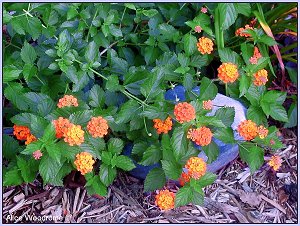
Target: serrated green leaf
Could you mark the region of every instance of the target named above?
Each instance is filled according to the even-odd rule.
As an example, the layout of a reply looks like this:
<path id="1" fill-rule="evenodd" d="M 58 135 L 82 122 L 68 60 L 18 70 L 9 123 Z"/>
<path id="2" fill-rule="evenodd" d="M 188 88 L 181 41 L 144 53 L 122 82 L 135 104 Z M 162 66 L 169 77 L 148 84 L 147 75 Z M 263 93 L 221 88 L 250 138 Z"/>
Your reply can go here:
<path id="1" fill-rule="evenodd" d="M 235 111 L 233 107 L 222 107 L 224 108 L 220 108 L 216 111 L 215 116 L 222 121 L 224 125 L 230 127 L 232 124 L 234 120 L 235 115 Z"/>
<path id="2" fill-rule="evenodd" d="M 239 55 L 235 52 L 231 50 L 228 48 L 219 48 L 218 51 L 220 58 L 222 63 L 226 63 L 230 62 L 235 64 L 237 65 L 241 65 L 241 59 L 240 55 Z"/>
<path id="3" fill-rule="evenodd" d="M 51 180 L 55 179 L 57 177 L 58 173 L 61 168 L 63 163 L 60 163 L 51 159 L 49 159 L 50 157 L 46 154 L 44 154 L 41 159 L 39 167 L 39 171 L 41 176 L 43 179 L 43 183 L 46 184 Z"/>
<path id="4" fill-rule="evenodd" d="M 93 107 L 102 107 L 104 103 L 105 99 L 105 94 L 102 88 L 98 85 L 94 85 L 91 89 L 89 93 L 89 105 Z"/>
<path id="5" fill-rule="evenodd" d="M 20 74 L 23 71 L 19 69 L 16 66 L 12 65 L 8 65 L 3 67 L 3 82 L 5 83 L 18 79 Z"/>
<path id="6" fill-rule="evenodd" d="M 184 34 L 183 40 L 184 46 L 184 50 L 187 55 L 190 56 L 194 53 L 196 52 L 197 48 L 197 41 L 196 37 L 190 34 L 186 34 L 185 36 Z"/>
<path id="7" fill-rule="evenodd" d="M 238 14 L 242 14 L 248 17 L 251 13 L 251 7 L 250 3 L 233 3 Z"/>
<path id="8" fill-rule="evenodd" d="M 37 55 L 33 46 L 26 42 L 25 42 L 21 50 L 20 56 L 21 54 L 21 59 L 27 64 L 33 64 L 35 61 L 37 57 Z"/>
<path id="9" fill-rule="evenodd" d="M 209 79 L 205 77 L 203 77 L 201 81 L 200 89 L 201 91 L 199 98 L 199 100 L 212 100 L 216 97 L 218 90 L 216 85 Z"/>
<path id="10" fill-rule="evenodd" d="M 164 173 L 163 169 L 159 168 L 153 168 L 147 175 L 144 184 L 144 191 L 154 191 L 154 190 L 163 188 L 166 182 L 166 177 Z"/>
<path id="11" fill-rule="evenodd" d="M 33 182 L 37 174 L 38 168 L 38 163 L 35 162 L 37 161 L 33 159 L 29 160 L 29 161 L 24 158 L 20 156 L 18 156 L 17 159 L 17 165 L 21 172 L 22 177 L 24 181 L 24 182 L 28 183 Z"/>
<path id="12" fill-rule="evenodd" d="M 4 157 L 9 160 L 11 160 L 11 161 L 15 159 L 17 155 L 22 149 L 19 145 L 18 141 L 12 137 L 8 135 L 5 134 L 4 133 L 2 138 L 3 140 L 3 150 L 2 148 L 3 153 L 3 157 Z"/>
<path id="13" fill-rule="evenodd" d="M 242 75 L 239 80 L 239 89 L 240 93 L 239 97 L 240 97 L 244 96 L 247 92 L 251 84 L 251 78 L 245 75 Z"/>
<path id="14" fill-rule="evenodd" d="M 259 125 L 263 124 L 263 125 L 267 123 L 267 119 L 264 113 L 261 108 L 261 107 L 251 105 L 248 109 L 247 112 L 247 119 L 251 120 L 257 124 Z"/>
<path id="15" fill-rule="evenodd" d="M 72 114 L 71 114 L 69 118 L 70 122 L 72 122 L 74 124 L 79 125 L 83 125 L 87 124 L 90 120 L 93 114 L 93 111 L 91 110 L 85 110 L 83 111 L 76 112 Z"/>
<path id="16" fill-rule="evenodd" d="M 284 107 L 280 105 L 274 105 L 271 107 L 270 114 L 270 115 L 273 119 L 284 122 L 288 122 L 288 116 L 286 111 Z"/>
<path id="17" fill-rule="evenodd" d="M 151 165 L 157 163 L 161 159 L 162 155 L 161 151 L 157 146 L 153 145 L 151 145 L 151 146 L 147 148 L 143 155 L 143 157 L 140 163 L 142 165 L 146 166 Z"/>
<path id="18" fill-rule="evenodd" d="M 229 28 L 232 24 L 234 24 L 237 17 L 237 13 L 236 8 L 235 8 L 233 3 L 219 3 L 218 7 L 219 7 L 220 12 L 220 16 L 221 26 L 223 30 L 225 30 Z"/>
<path id="19" fill-rule="evenodd" d="M 288 122 L 284 124 L 284 128 L 292 128 L 296 126 L 297 126 L 297 121 L 298 123 L 297 119 L 298 111 L 297 107 L 295 103 L 292 103 L 288 111 Z"/>
<path id="20" fill-rule="evenodd" d="M 208 163 L 210 163 L 217 159 L 217 158 L 219 155 L 219 148 L 217 144 L 212 140 L 210 144 L 209 145 L 203 146 L 201 147 L 203 151 L 204 151 L 208 158 L 207 164 Z"/>
<path id="21" fill-rule="evenodd" d="M 49 161 L 53 161 L 53 160 L 59 163 L 60 163 L 61 157 L 62 153 L 61 155 L 62 150 L 59 149 L 60 146 L 53 143 L 49 143 L 51 144 L 47 144 L 45 147 L 48 153 L 48 154 L 52 160 L 49 159 Z"/>
<path id="22" fill-rule="evenodd" d="M 117 75 L 113 75 L 109 76 L 107 81 L 106 84 L 106 89 L 112 92 L 114 92 L 120 90 L 119 79 Z"/>
<path id="23" fill-rule="evenodd" d="M 239 144 L 240 148 L 239 149 L 240 156 L 242 160 L 246 162 L 249 166 L 250 167 L 251 173 L 253 173 L 261 167 L 264 162 L 264 153 L 263 149 L 259 147 L 254 144 L 250 143 L 242 143 L 244 144 Z"/>
<path id="24" fill-rule="evenodd" d="M 6 186 L 12 186 L 21 185 L 23 182 L 23 178 L 22 178 L 20 170 L 16 167 L 13 167 L 13 168 L 7 171 L 4 176 L 3 181 L 3 185 Z"/>
<path id="25" fill-rule="evenodd" d="M 204 188 L 205 187 L 212 184 L 217 178 L 217 175 L 213 173 L 209 172 L 206 172 L 204 176 L 202 176 L 198 181 L 197 179 L 197 184 L 201 186 L 200 187 Z"/>
<path id="26" fill-rule="evenodd" d="M 105 185 L 108 186 L 113 182 L 116 177 L 117 173 L 117 172 L 116 168 L 112 168 L 112 167 L 105 164 L 101 164 L 99 174 L 101 182 Z"/>
<path id="27" fill-rule="evenodd" d="M 181 165 L 177 163 L 172 161 L 162 160 L 161 161 L 163 170 L 164 170 L 166 176 L 170 179 L 177 180 L 180 176 L 182 171 L 182 167 Z"/>
<path id="28" fill-rule="evenodd" d="M 193 191 L 192 187 L 188 186 L 184 186 L 177 191 L 175 199 L 175 207 L 178 207 L 186 205 L 192 202 L 193 196 Z"/>
<path id="29" fill-rule="evenodd" d="M 132 149 L 132 150 L 131 154 L 134 155 L 142 155 L 147 148 L 148 148 L 148 144 L 145 142 L 138 142 L 140 143 L 135 143 Z"/>
<path id="30" fill-rule="evenodd" d="M 213 136 L 218 139 L 225 143 L 235 143 L 234 135 L 233 134 L 233 130 L 230 128 L 219 128 L 214 132 Z"/>
<path id="31" fill-rule="evenodd" d="M 108 151 L 109 151 L 114 154 L 120 154 L 122 151 L 124 147 L 124 143 L 121 139 L 117 138 L 110 138 L 110 140 L 108 142 Z"/>
<path id="32" fill-rule="evenodd" d="M 180 127 L 179 127 L 174 130 L 171 140 L 171 145 L 173 149 L 174 157 L 175 155 L 176 160 L 178 160 L 184 155 L 187 150 L 187 140 L 185 130 Z"/>
<path id="33" fill-rule="evenodd" d="M 129 171 L 135 168 L 136 167 L 132 160 L 128 157 L 123 155 L 121 155 L 117 157 L 116 162 L 116 166 L 121 169 L 127 171 Z"/>
<path id="34" fill-rule="evenodd" d="M 97 44 L 93 41 L 91 42 L 90 42 L 86 48 L 85 53 L 85 59 L 86 59 L 88 63 L 93 63 L 95 60 L 99 51 L 98 50 Z"/>
<path id="35" fill-rule="evenodd" d="M 141 108 L 137 102 L 133 100 L 130 100 L 123 104 L 118 114 L 117 113 L 116 122 L 118 124 L 125 123 L 129 121 L 133 116 L 134 118 L 134 114 L 136 114 L 136 111 Z"/>

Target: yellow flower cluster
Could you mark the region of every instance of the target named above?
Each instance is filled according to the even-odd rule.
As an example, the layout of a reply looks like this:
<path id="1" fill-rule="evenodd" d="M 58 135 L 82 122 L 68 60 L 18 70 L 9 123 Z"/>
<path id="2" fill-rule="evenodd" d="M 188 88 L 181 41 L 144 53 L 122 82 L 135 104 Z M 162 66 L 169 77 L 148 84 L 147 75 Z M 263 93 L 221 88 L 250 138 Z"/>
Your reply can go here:
<path id="1" fill-rule="evenodd" d="M 75 159 L 74 163 L 78 171 L 80 171 L 82 175 L 86 175 L 84 174 L 91 172 L 93 169 L 93 165 L 95 162 L 95 161 L 90 153 L 86 152 L 82 152 L 76 155 L 76 161 Z"/>

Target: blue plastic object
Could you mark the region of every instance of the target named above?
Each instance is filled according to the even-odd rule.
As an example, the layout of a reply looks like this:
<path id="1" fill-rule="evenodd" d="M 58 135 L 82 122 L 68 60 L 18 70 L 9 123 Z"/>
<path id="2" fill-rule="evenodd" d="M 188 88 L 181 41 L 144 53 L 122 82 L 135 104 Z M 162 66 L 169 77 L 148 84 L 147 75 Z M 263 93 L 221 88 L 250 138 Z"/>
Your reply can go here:
<path id="1" fill-rule="evenodd" d="M 226 144 L 219 140 L 215 138 L 213 138 L 214 141 L 219 147 L 220 152 L 218 158 L 207 166 L 207 170 L 211 172 L 215 172 L 219 170 L 235 159 L 238 155 L 239 148 L 237 144 L 232 145 L 230 144 Z M 246 119 L 246 108 L 239 102 L 233 99 L 218 93 L 216 97 L 213 101 L 214 109 L 213 107 L 212 112 L 207 115 L 214 115 L 216 111 L 219 107 L 235 107 L 235 116 L 234 121 L 231 127 L 235 130 L 240 122 Z M 165 99 L 174 103 L 181 102 L 186 100 L 186 89 L 181 85 L 179 85 L 169 90 L 165 94 Z M 156 167 L 159 167 L 159 164 L 157 164 L 145 167 L 140 165 L 135 162 L 137 168 L 130 172 L 130 174 L 137 178 L 144 179 L 150 170 Z M 201 146 L 195 145 L 196 148 L 201 151 L 198 156 L 206 160 L 207 160 L 207 156 L 205 154 L 201 149 Z M 124 154 L 130 156 L 132 145 L 125 147 L 125 151 Z M 192 91 L 199 96 L 200 93 L 200 87 L 195 87 Z M 234 136 L 236 140 L 244 140 L 235 132 Z"/>

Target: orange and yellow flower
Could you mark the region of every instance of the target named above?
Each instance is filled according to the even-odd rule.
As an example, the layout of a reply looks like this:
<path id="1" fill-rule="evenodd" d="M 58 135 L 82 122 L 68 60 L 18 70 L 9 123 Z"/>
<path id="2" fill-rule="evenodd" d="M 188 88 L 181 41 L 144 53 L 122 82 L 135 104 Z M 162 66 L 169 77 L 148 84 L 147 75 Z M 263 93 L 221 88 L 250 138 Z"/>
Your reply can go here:
<path id="1" fill-rule="evenodd" d="M 14 125 L 13 128 L 14 129 L 13 133 L 19 141 L 20 140 L 26 140 L 27 138 L 30 134 L 30 129 L 28 127 L 24 126 Z"/>
<path id="2" fill-rule="evenodd" d="M 260 53 L 258 48 L 256 47 L 254 47 L 254 52 L 253 56 L 249 59 L 249 62 L 252 64 L 257 64 L 258 60 L 262 57 L 261 53 Z"/>
<path id="3" fill-rule="evenodd" d="M 254 85 L 259 86 L 265 85 L 268 80 L 268 72 L 264 69 L 262 69 L 258 71 L 254 74 L 254 82 L 253 80 Z"/>
<path id="4" fill-rule="evenodd" d="M 260 139 L 265 139 L 263 138 L 267 137 L 268 133 L 268 129 L 267 129 L 262 125 L 261 124 L 258 128 L 258 137 L 259 135 Z"/>
<path id="5" fill-rule="evenodd" d="M 232 83 L 236 81 L 239 75 L 239 74 L 238 70 L 237 65 L 234 64 L 229 62 L 230 63 L 222 63 L 218 69 L 218 78 L 225 83 Z"/>
<path id="6" fill-rule="evenodd" d="M 72 124 L 71 126 L 67 128 L 63 135 L 64 139 L 65 142 L 69 143 L 70 146 L 79 145 L 83 143 L 84 141 L 84 131 L 82 130 L 80 125 L 76 125 Z"/>
<path id="7" fill-rule="evenodd" d="M 181 177 L 180 175 L 179 182 L 180 186 L 184 186 L 186 184 L 184 183 L 188 183 L 190 180 L 190 175 L 188 173 L 182 172 Z"/>
<path id="8" fill-rule="evenodd" d="M 93 165 L 95 162 L 92 155 L 90 153 L 86 152 L 82 152 L 78 154 L 77 153 L 74 163 L 78 171 L 80 171 L 82 175 L 86 175 L 84 174 L 91 172 L 93 169 Z"/>
<path id="9" fill-rule="evenodd" d="M 37 140 L 37 138 L 33 135 L 31 134 L 27 136 L 25 143 L 27 145 Z"/>
<path id="10" fill-rule="evenodd" d="M 251 30 L 253 30 L 253 27 L 252 27 L 247 24 L 243 29 L 243 27 L 236 30 L 235 34 L 236 36 L 247 37 L 251 37 L 251 35 L 247 33 L 243 32 L 248 29 Z"/>
<path id="11" fill-rule="evenodd" d="M 174 110 L 174 114 L 176 118 L 176 120 L 180 123 L 188 122 L 195 119 L 196 117 L 196 113 L 194 107 L 190 104 L 186 102 L 182 102 L 184 103 L 179 103 L 176 105 L 175 106 Z"/>
<path id="12" fill-rule="evenodd" d="M 101 138 L 107 135 L 109 126 L 108 125 L 107 120 L 103 118 L 100 116 L 96 117 L 92 117 L 90 121 L 88 122 L 87 127 L 88 131 L 94 138 L 99 137 Z"/>
<path id="13" fill-rule="evenodd" d="M 275 171 L 278 171 L 282 164 L 282 160 L 280 156 L 274 155 L 273 155 L 268 163 L 268 165 L 272 167 Z"/>
<path id="14" fill-rule="evenodd" d="M 248 141 L 254 139 L 257 135 L 258 133 L 258 129 L 256 123 L 255 123 L 250 120 L 243 120 L 239 125 L 237 129 L 238 133 L 246 140 Z"/>
<path id="15" fill-rule="evenodd" d="M 78 107 L 78 102 L 77 98 L 71 95 L 65 95 L 64 97 L 60 98 L 58 104 L 57 103 L 58 108 L 62 108 L 67 106 L 70 107 L 68 106 L 73 106 Z"/>
<path id="16" fill-rule="evenodd" d="M 214 103 L 210 100 L 206 100 L 208 101 L 203 101 L 203 109 L 208 110 L 212 110 L 213 104 Z"/>
<path id="17" fill-rule="evenodd" d="M 162 210 L 169 210 L 174 208 L 175 199 L 175 195 L 174 193 L 169 191 L 170 190 L 161 190 L 155 197 L 155 205 L 156 205 Z"/>
<path id="18" fill-rule="evenodd" d="M 169 117 L 167 117 L 167 119 L 163 121 L 164 120 L 158 119 L 153 119 L 154 124 L 154 128 L 156 129 L 158 134 L 165 133 L 163 134 L 167 134 L 172 128 L 172 119 L 169 115 Z"/>
<path id="19" fill-rule="evenodd" d="M 197 48 L 198 46 L 198 51 L 202 54 L 211 54 L 211 53 L 213 50 L 213 45 L 214 45 L 211 39 L 210 39 L 206 37 L 202 37 L 198 39 Z"/>
<path id="20" fill-rule="evenodd" d="M 72 124 L 69 120 L 62 117 L 60 117 L 56 120 L 53 120 L 53 122 L 56 132 L 56 138 L 60 139 L 61 137 L 62 139 L 63 135 Z"/>
<path id="21" fill-rule="evenodd" d="M 187 138 L 192 140 L 193 141 L 198 145 L 202 146 L 206 146 L 210 144 L 212 139 L 213 134 L 212 133 L 210 129 L 204 126 L 196 129 L 193 128 L 189 129 L 187 136 Z"/>
<path id="22" fill-rule="evenodd" d="M 43 155 L 41 151 L 39 150 L 35 150 L 37 151 L 33 152 L 33 154 L 32 154 L 34 159 L 37 160 L 39 160 Z"/>
<path id="23" fill-rule="evenodd" d="M 205 176 L 207 166 L 205 161 L 201 158 L 197 157 L 191 157 L 187 162 L 185 166 L 185 167 L 188 171 L 188 175 L 192 178 L 197 179 L 201 178 L 204 174 Z"/>

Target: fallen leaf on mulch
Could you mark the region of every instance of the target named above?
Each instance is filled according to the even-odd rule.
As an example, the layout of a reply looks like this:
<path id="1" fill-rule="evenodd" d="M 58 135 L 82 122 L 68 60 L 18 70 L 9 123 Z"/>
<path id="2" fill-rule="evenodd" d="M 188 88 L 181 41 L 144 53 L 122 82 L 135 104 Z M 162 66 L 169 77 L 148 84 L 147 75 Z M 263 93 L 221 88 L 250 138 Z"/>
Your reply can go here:
<path id="1" fill-rule="evenodd" d="M 238 193 L 240 198 L 242 202 L 249 204 L 251 206 L 257 206 L 261 203 L 261 199 L 257 193 L 253 192 L 246 193 L 246 192 L 242 190 L 238 190 L 237 193 Z"/>
<path id="2" fill-rule="evenodd" d="M 285 190 L 281 188 L 278 192 L 279 202 L 281 205 L 288 201 L 289 197 L 288 193 L 287 195 L 285 191 Z"/>

